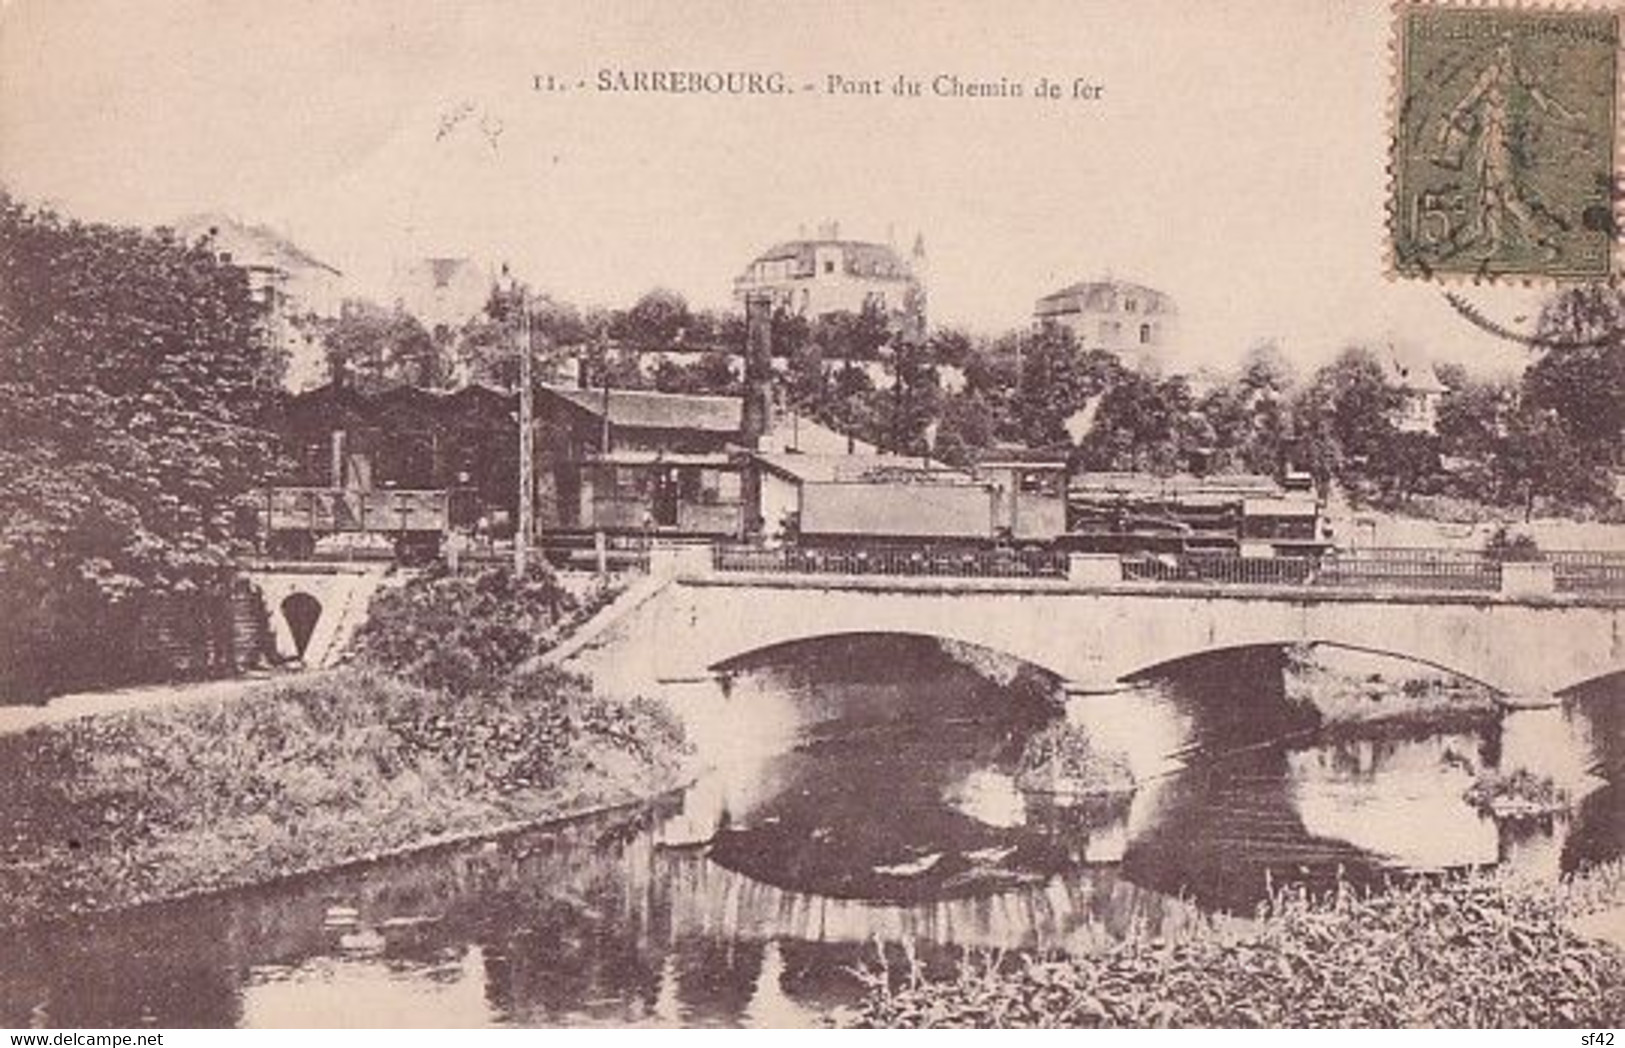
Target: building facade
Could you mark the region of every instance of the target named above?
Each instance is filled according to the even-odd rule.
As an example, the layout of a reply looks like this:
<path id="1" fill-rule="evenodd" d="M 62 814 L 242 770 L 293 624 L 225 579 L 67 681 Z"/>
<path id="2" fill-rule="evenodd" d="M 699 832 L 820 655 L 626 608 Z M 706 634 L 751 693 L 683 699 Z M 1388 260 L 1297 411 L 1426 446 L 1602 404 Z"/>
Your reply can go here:
<path id="1" fill-rule="evenodd" d="M 1391 415 L 1391 422 L 1400 432 L 1432 435 L 1437 432 L 1439 408 L 1449 389 L 1439 378 L 1433 365 L 1412 348 L 1390 344 L 1380 358 L 1387 384 L 1399 394 L 1398 403 Z"/>
<path id="2" fill-rule="evenodd" d="M 908 259 L 890 245 L 840 238 L 838 224 L 821 228 L 819 238 L 790 240 L 773 246 L 756 257 L 734 281 L 734 296 L 742 308 L 749 299 L 761 297 L 771 301 L 774 307 L 811 318 L 835 312 L 861 313 L 867 307 L 879 308 L 891 317 L 917 315 L 923 328 L 925 247 L 922 238 L 917 236 Z"/>
<path id="3" fill-rule="evenodd" d="M 454 332 L 485 309 L 495 284 L 495 273 L 467 257 L 426 257 L 397 263 L 391 278 L 390 293 L 395 304 L 414 317 L 433 335 Z"/>
<path id="4" fill-rule="evenodd" d="M 1039 299 L 1034 307 L 1035 324 L 1041 328 L 1054 327 L 1070 331 L 1082 350 L 1103 350 L 1117 355 L 1127 367 L 1154 372 L 1164 370 L 1176 345 L 1178 312 L 1174 299 L 1164 293 L 1144 285 L 1109 279 L 1076 283 Z"/>
<path id="5" fill-rule="evenodd" d="M 252 292 L 264 308 L 264 323 L 272 345 L 286 355 L 287 367 L 283 384 L 293 392 L 312 388 L 326 381 L 327 367 L 321 340 L 322 321 L 337 318 L 344 295 L 342 272 L 319 260 L 268 226 L 251 224 L 223 214 L 198 214 L 183 219 L 174 226 L 177 235 L 187 241 L 207 240 L 218 257 L 245 270 Z"/>

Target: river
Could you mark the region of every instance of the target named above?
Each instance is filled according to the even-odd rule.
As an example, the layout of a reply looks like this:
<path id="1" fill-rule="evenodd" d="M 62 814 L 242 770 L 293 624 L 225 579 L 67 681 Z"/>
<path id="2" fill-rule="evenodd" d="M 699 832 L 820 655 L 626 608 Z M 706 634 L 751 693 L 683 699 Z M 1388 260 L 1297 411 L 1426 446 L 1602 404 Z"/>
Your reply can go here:
<path id="1" fill-rule="evenodd" d="M 1500 865 L 1543 879 L 1622 852 L 1625 697 L 1616 684 L 1484 729 L 1374 738 L 1334 738 L 1313 729 L 1283 703 L 1278 661 L 1256 654 L 1201 662 L 1144 684 L 1138 696 L 1184 727 L 1177 757 L 1129 800 L 1066 807 L 1021 795 L 1011 778 L 1023 741 L 1057 713 L 1033 689 L 993 683 L 928 643 L 904 638 L 865 638 L 801 646 L 734 678 L 727 707 L 734 755 L 685 791 L 640 809 L 234 893 L 28 931 L 0 953 L 0 1026 L 161 1026 L 804 1025 L 861 992 L 854 970 L 885 964 L 947 965 L 966 948 L 1086 949 L 1128 935 L 1243 922 L 1273 885 L 1371 884 L 1410 871 Z M 1476 771 L 1533 759 L 1579 798 L 1568 816 L 1500 829 L 1460 799 Z"/>

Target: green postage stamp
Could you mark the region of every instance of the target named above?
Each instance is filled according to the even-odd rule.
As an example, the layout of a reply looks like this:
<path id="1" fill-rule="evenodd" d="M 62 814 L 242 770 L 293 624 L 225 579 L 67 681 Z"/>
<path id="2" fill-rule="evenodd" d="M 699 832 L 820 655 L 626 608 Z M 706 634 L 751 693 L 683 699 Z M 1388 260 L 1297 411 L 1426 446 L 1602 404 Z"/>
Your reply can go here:
<path id="1" fill-rule="evenodd" d="M 1390 232 L 1393 270 L 1404 276 L 1595 280 L 1612 275 L 1616 238 L 1618 13 L 1606 10 L 1399 3 L 1396 13 L 1398 71 L 1391 162 Z"/>

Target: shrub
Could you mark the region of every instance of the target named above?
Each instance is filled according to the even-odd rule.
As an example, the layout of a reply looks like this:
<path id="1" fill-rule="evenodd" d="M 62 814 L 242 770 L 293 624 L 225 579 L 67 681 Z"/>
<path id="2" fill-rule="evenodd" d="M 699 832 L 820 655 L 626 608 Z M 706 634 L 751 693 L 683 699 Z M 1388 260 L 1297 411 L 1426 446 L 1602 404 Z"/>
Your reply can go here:
<path id="1" fill-rule="evenodd" d="M 378 594 L 356 639 L 360 660 L 422 686 L 460 696 L 497 687 L 505 676 L 526 660 L 546 651 L 577 611 L 577 603 L 545 565 L 537 565 L 523 580 L 500 568 L 474 575 L 452 574 L 437 567 L 401 587 Z"/>

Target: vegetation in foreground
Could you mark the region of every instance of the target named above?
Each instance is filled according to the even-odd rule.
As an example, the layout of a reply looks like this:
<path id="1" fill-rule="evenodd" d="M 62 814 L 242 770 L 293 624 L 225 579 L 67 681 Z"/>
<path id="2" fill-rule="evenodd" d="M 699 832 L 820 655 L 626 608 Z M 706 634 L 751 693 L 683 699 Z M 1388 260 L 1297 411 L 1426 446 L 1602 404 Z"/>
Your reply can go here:
<path id="1" fill-rule="evenodd" d="M 615 592 L 605 587 L 583 602 L 562 587 L 546 565 L 534 565 L 524 579 L 502 569 L 463 574 L 436 565 L 404 586 L 383 590 L 373 600 L 355 642 L 359 661 L 411 683 L 459 697 L 494 688 L 528 659 L 548 651 L 571 630 L 610 600 Z"/>
<path id="2" fill-rule="evenodd" d="M 466 595 L 506 592 L 498 580 L 433 577 L 410 583 L 376 623 L 355 667 L 269 685 L 241 696 L 71 721 L 0 739 L 0 762 L 9 780 L 0 805 L 0 923 L 17 924 L 268 880 L 649 797 L 677 784 L 687 752 L 680 725 L 662 705 L 595 696 L 586 680 L 549 667 L 514 671 L 533 643 L 497 643 L 509 615 L 533 624 L 558 596 L 545 578 L 519 586 L 500 616 L 471 611 Z M 396 674 L 425 677 L 421 656 L 397 668 L 395 656 L 405 650 L 377 643 L 378 631 L 405 617 L 438 622 L 450 604 L 466 614 L 465 630 L 440 635 L 435 689 Z M 448 666 L 479 669 L 473 677 L 437 678 Z"/>
<path id="3" fill-rule="evenodd" d="M 1299 893 L 1281 893 L 1261 912 L 1253 931 L 1234 936 L 1208 931 L 1182 941 L 1131 940 L 1102 952 L 1062 959 L 1016 956 L 966 961 L 952 978 L 932 980 L 913 972 L 870 972 L 870 993 L 848 1022 L 868 1027 L 1611 1027 L 1625 1014 L 1625 950 L 1574 933 L 1568 921 L 1589 912 L 1625 905 L 1625 866 L 1616 862 L 1559 885 L 1517 884 L 1491 873 L 1413 882 L 1367 898 L 1348 890 L 1318 901 Z"/>

